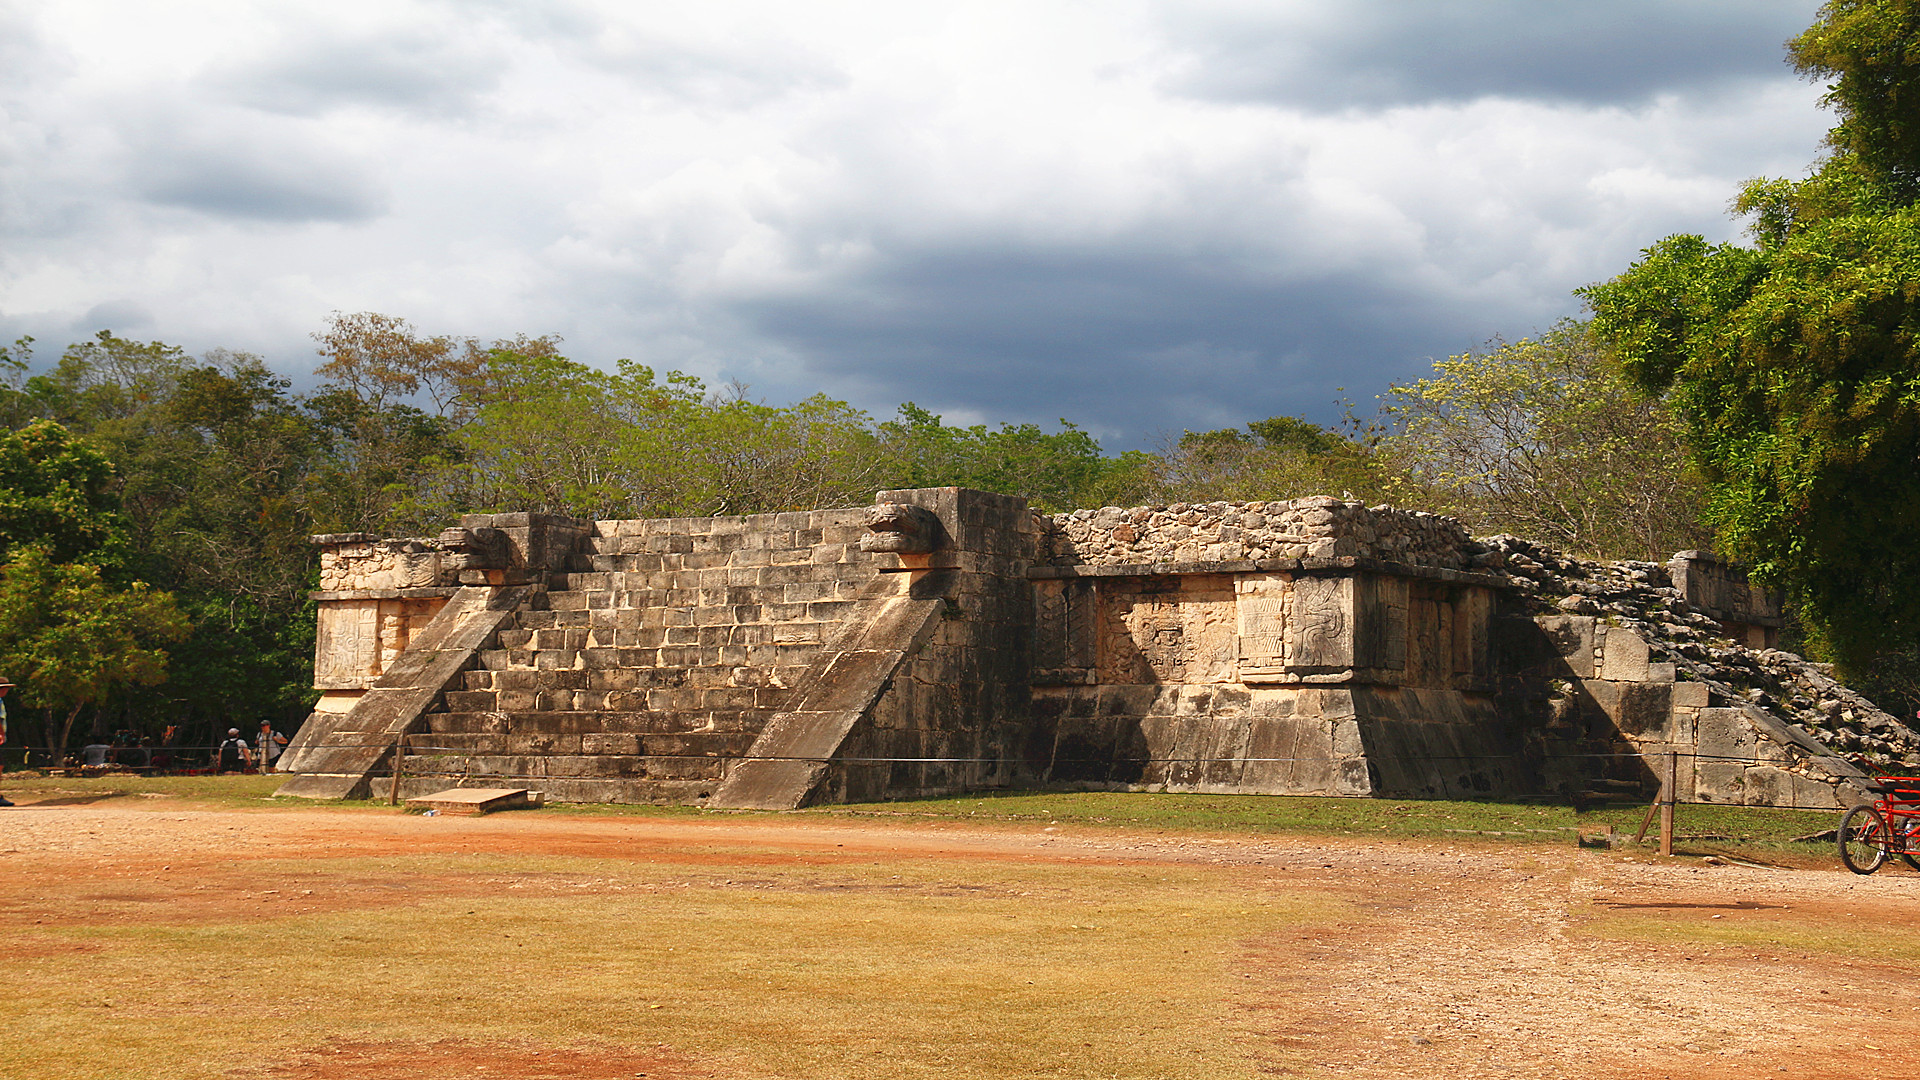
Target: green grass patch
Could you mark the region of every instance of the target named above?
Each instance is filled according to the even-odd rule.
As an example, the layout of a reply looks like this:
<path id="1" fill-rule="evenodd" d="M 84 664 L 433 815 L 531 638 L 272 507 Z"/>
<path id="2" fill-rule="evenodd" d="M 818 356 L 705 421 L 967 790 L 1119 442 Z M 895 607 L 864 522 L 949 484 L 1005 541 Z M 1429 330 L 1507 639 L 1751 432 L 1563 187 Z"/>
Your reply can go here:
<path id="1" fill-rule="evenodd" d="M 1664 944 L 1710 946 L 1769 956 L 1787 952 L 1823 956 L 1845 956 L 1885 963 L 1920 966 L 1920 941 L 1903 934 L 1890 934 L 1867 919 L 1809 915 L 1782 909 L 1736 910 L 1722 911 L 1711 908 L 1647 911 L 1600 909 L 1581 926 L 1581 933 L 1593 937 Z"/>
<path id="2" fill-rule="evenodd" d="M 1058 825 L 1173 832 L 1421 839 L 1494 844 L 1571 844 L 1579 828 L 1610 825 L 1629 835 L 1639 828 L 1646 806 L 1621 805 L 1577 811 L 1570 806 L 1533 802 L 1367 799 L 1301 796 L 1244 796 L 1107 792 L 990 792 L 948 798 L 815 807 L 798 815 L 883 820 L 900 824 L 947 822 Z M 111 777 L 81 779 L 12 772 L 0 778 L 0 792 L 19 802 L 53 801 L 74 804 L 131 798 L 161 806 L 163 796 L 228 808 L 389 810 L 384 798 L 351 802 L 271 799 L 285 776 Z M 1827 865 L 1833 859 L 1831 842 L 1803 843 L 1793 839 L 1834 827 L 1838 812 L 1713 805 L 1681 805 L 1676 812 L 1677 853 L 1696 855 L 1718 854 L 1791 865 Z M 539 813 L 582 816 L 691 818 L 708 812 L 693 806 L 594 804 L 551 804 Z"/>
<path id="3" fill-rule="evenodd" d="M 237 774 L 194 776 L 147 776 L 120 774 L 88 778 L 45 775 L 35 772 L 10 772 L 0 777 L 0 794 L 17 803 L 48 803 L 60 805 L 81 805 L 109 800 L 163 801 L 167 799 L 180 799 L 229 807 L 262 805 L 288 777 L 276 774 L 256 775 Z"/>
<path id="4" fill-rule="evenodd" d="M 1367 799 L 1300 796 L 1247 796 L 1097 792 L 1060 793 L 1014 792 L 975 794 L 950 798 L 822 807 L 806 812 L 830 816 L 869 817 L 903 821 L 954 820 L 1193 832 L 1252 833 L 1498 842 L 1571 843 L 1579 828 L 1610 825 L 1630 835 L 1637 829 L 1648 807 L 1624 805 L 1578 811 L 1569 806 L 1527 802 Z M 1792 843 L 1792 838 L 1834 827 L 1838 812 L 1712 805 L 1681 805 L 1676 813 L 1677 850 L 1705 853 L 1743 849 L 1774 854 L 1815 849 L 1813 845 Z M 1689 836 L 1732 838 L 1689 840 Z"/>

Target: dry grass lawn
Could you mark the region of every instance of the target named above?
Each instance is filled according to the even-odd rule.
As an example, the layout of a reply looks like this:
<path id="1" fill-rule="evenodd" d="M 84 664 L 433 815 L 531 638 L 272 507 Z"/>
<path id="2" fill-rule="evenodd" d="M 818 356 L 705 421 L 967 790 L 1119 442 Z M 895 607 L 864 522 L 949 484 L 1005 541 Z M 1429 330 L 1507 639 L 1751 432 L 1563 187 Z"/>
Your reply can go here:
<path id="1" fill-rule="evenodd" d="M 676 1078 L 1063 1077 L 1625 1077 L 1854 1076 L 1897 1068 L 1898 1055 L 1856 1033 L 1920 1024 L 1920 1001 L 1907 1002 L 1920 959 L 1920 876 L 1901 868 L 1864 880 L 1843 873 L 1671 862 L 1572 847 L 1312 838 L 1026 822 L 888 821 L 843 816 L 514 814 L 432 819 L 380 809 L 287 809 L 239 789 L 210 804 L 166 790 L 91 803 L 13 789 L 44 804 L 0 813 L 1 1077 L 370 1080 L 387 1077 Z"/>

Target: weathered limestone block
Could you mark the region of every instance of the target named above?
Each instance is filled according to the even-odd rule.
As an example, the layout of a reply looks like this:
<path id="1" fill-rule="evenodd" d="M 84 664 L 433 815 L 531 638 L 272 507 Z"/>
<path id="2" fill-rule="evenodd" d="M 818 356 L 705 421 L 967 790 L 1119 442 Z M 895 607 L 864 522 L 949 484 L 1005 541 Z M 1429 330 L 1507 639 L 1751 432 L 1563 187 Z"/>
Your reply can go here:
<path id="1" fill-rule="evenodd" d="M 1601 638 L 1602 659 L 1600 669 L 1600 678 L 1621 682 L 1643 682 L 1649 679 L 1649 649 L 1645 640 L 1631 631 L 1618 627 L 1607 627 Z"/>
<path id="2" fill-rule="evenodd" d="M 1287 613 L 1291 602 L 1292 580 L 1289 576 L 1270 574 L 1235 575 L 1234 586 L 1236 601 L 1238 674 L 1244 683 L 1289 681 L 1287 666 Z"/>
<path id="3" fill-rule="evenodd" d="M 1231 580 L 1221 575 L 1183 575 L 1104 582 L 1100 591 L 1101 614 L 1098 649 L 1098 676 L 1101 683 L 1140 684 L 1227 681 L 1233 678 L 1236 619 Z"/>

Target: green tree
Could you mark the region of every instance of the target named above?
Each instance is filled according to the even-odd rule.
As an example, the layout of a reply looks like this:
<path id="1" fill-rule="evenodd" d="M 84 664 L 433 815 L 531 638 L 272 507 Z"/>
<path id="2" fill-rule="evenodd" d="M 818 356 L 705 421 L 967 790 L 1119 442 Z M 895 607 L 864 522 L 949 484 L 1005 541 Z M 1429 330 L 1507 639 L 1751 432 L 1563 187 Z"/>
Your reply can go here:
<path id="1" fill-rule="evenodd" d="M 220 724 L 267 715 L 283 721 L 311 697 L 311 622 L 300 617 L 315 568 L 312 509 L 337 505 L 343 494 L 320 483 L 340 433 L 324 426 L 258 358 L 215 350 L 198 360 L 163 342 L 138 342 L 102 334 L 66 350 L 53 371 L 25 380 L 23 393 L 37 411 L 66 418 L 85 440 L 68 436 L 79 454 L 91 456 L 95 507 L 113 520 L 114 543 L 54 544 L 54 560 L 102 566 L 110 583 L 141 580 L 169 593 L 191 622 L 191 636 L 175 647 L 165 684 L 126 683 L 98 704 L 119 710 L 129 726 L 156 727 L 163 723 Z M 33 493 L 30 477 L 0 476 L 0 501 Z M 31 437 L 42 425 L 30 425 L 17 436 Z M 31 527 L 35 535 L 57 537 L 45 528 Z"/>
<path id="2" fill-rule="evenodd" d="M 764 513 L 869 503 L 886 470 L 866 414 L 846 403 L 818 394 L 790 406 L 776 407 L 750 401 L 738 385 L 723 396 L 708 399 L 690 413 L 685 428 L 663 444 L 659 427 L 651 427 L 637 443 L 656 464 L 677 458 L 686 481 L 675 512 L 695 515 Z"/>
<path id="3" fill-rule="evenodd" d="M 1920 89 L 1920 7 L 1910 0 L 1838 0 L 1825 6 L 1816 25 L 1789 44 L 1792 61 L 1807 76 L 1831 79 L 1826 102 L 1839 113 L 1827 157 L 1805 181 L 1761 179 L 1747 184 L 1735 208 L 1749 219 L 1750 243 L 1710 245 L 1698 236 L 1669 236 L 1620 276 L 1585 290 L 1597 331 L 1614 345 L 1628 374 L 1649 391 L 1668 394 L 1708 485 L 1708 515 L 1723 553 L 1752 562 L 1761 578 L 1787 587 L 1814 642 L 1855 669 L 1885 647 L 1920 642 L 1920 437 L 1920 209 L 1915 206 L 1920 147 L 1915 109 Z"/>
<path id="4" fill-rule="evenodd" d="M 904 488 L 958 486 L 1024 497 L 1037 509 L 1051 511 L 1134 502 L 1148 493 L 1150 457 L 1135 453 L 1107 458 L 1093 436 L 1063 418 L 1058 432 L 1048 432 L 1034 424 L 958 427 L 945 426 L 940 416 L 910 402 L 900 406 L 897 417 L 878 426 L 879 443 L 889 469 L 888 486 Z"/>
<path id="5" fill-rule="evenodd" d="M 1459 517 L 1478 532 L 1511 531 L 1584 556 L 1657 559 L 1703 542 L 1701 480 L 1689 463 L 1680 422 L 1667 407 L 1632 384 L 1581 323 L 1569 322 L 1544 335 L 1437 362 L 1432 377 L 1390 387 L 1382 401 L 1393 433 L 1380 440 L 1379 454 L 1394 463 L 1423 493 L 1412 502 Z"/>
<path id="6" fill-rule="evenodd" d="M 166 680 L 168 658 L 164 646 L 187 636 L 189 623 L 170 595 L 137 582 L 121 590 L 104 581 L 98 568 L 84 563 L 57 563 L 43 550 L 31 545 L 18 548 L 0 570 L 0 665 L 19 685 L 17 695 L 20 706 L 46 709 L 48 746 L 66 747 L 74 722 L 83 708 L 129 686 L 151 686 Z"/>
<path id="7" fill-rule="evenodd" d="M 450 434 L 456 451 L 444 459 L 430 480 L 429 498 L 443 520 L 463 512 L 534 511 L 593 516 L 624 516 L 637 494 L 615 468 L 616 451 L 629 418 L 623 415 L 621 379 L 560 356 L 502 349 L 493 351 L 466 390 L 472 406 L 468 421 Z M 642 369 L 635 377 L 650 384 L 652 372 Z"/>
<path id="8" fill-rule="evenodd" d="M 18 431 L 0 433 L 0 560 L 25 543 L 40 546 L 57 562 L 83 558 L 116 566 L 125 561 L 125 536 L 112 487 L 115 472 L 107 457 L 56 422 L 39 420 Z"/>
<path id="9" fill-rule="evenodd" d="M 1357 423 L 1348 423 L 1361 437 L 1351 437 L 1299 418 L 1282 416 L 1251 422 L 1244 428 L 1185 433 L 1155 461 L 1155 497 L 1164 501 L 1277 500 L 1325 494 L 1387 502 L 1395 485 L 1373 448 L 1379 433 Z"/>

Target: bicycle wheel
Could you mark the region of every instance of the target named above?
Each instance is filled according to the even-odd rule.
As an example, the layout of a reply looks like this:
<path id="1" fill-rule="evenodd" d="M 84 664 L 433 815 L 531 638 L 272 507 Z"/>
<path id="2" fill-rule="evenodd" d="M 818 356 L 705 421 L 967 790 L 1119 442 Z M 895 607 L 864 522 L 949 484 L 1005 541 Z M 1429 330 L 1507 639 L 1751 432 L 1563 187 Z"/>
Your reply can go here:
<path id="1" fill-rule="evenodd" d="M 1920 851 L 1916 851 L 1916 845 L 1920 845 L 1920 835 L 1914 831 L 1914 818 L 1910 815 L 1899 815 L 1894 818 L 1892 835 L 1896 841 L 1899 856 L 1908 866 L 1916 870 L 1920 870 Z"/>
<path id="2" fill-rule="evenodd" d="M 1852 872 L 1862 875 L 1871 874 L 1885 862 L 1890 848 L 1890 837 L 1884 819 L 1872 804 L 1862 804 L 1845 811 L 1836 833 L 1837 845 L 1841 861 Z"/>

